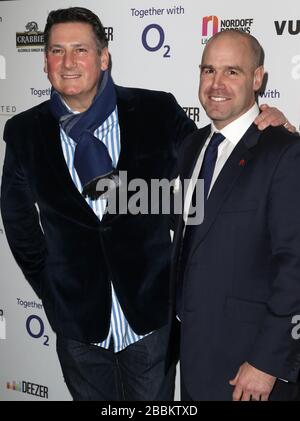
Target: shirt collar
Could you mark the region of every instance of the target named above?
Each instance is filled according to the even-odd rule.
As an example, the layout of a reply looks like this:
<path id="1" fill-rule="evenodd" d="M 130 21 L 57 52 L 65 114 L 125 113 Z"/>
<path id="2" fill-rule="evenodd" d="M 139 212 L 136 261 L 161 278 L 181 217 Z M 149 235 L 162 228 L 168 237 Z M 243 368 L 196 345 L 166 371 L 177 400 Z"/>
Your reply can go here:
<path id="1" fill-rule="evenodd" d="M 63 103 L 71 113 L 76 114 L 80 114 L 80 112 L 78 111 L 76 111 L 70 108 L 70 107 L 62 97 L 63 96 L 60 96 L 61 100 Z"/>
<path id="2" fill-rule="evenodd" d="M 248 111 L 235 120 L 230 123 L 222 129 L 218 130 L 212 122 L 211 127 L 211 133 L 217 132 L 221 132 L 225 137 L 227 139 L 232 143 L 236 145 L 243 136 L 258 115 L 259 113 L 259 108 L 256 102 Z"/>

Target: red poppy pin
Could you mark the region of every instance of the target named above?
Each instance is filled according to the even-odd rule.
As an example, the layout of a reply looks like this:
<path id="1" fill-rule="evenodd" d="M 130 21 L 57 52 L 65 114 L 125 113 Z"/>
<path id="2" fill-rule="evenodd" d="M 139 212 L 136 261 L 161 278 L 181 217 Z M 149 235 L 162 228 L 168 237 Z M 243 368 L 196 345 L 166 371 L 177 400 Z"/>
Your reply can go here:
<path id="1" fill-rule="evenodd" d="M 241 167 L 245 166 L 246 162 L 244 159 L 241 159 L 239 162 L 239 166 Z"/>

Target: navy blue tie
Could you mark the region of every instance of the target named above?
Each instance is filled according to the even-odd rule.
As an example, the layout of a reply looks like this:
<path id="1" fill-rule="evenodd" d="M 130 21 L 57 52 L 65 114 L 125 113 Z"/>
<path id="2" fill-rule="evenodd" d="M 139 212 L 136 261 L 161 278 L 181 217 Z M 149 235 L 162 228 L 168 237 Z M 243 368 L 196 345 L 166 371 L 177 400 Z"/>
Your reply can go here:
<path id="1" fill-rule="evenodd" d="M 216 161 L 218 153 L 218 147 L 225 138 L 220 132 L 215 132 L 212 137 L 206 149 L 203 160 L 203 161 L 198 179 L 204 179 L 204 195 L 205 199 L 207 199 L 212 179 L 214 171 Z"/>

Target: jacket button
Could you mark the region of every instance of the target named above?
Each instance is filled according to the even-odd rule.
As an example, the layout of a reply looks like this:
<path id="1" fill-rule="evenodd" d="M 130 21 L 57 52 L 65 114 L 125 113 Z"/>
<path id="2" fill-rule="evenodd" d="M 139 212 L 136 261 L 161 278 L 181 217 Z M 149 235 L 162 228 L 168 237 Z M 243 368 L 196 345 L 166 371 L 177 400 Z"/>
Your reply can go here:
<path id="1" fill-rule="evenodd" d="M 100 232 L 107 233 L 105 232 L 110 232 L 112 229 L 112 227 L 108 226 L 106 227 L 100 227 Z"/>

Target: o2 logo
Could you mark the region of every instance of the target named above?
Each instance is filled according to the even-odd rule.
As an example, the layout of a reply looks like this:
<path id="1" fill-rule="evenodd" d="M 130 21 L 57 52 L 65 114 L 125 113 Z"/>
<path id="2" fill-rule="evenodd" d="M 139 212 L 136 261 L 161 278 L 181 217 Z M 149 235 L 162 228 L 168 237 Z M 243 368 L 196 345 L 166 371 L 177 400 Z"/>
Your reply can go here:
<path id="1" fill-rule="evenodd" d="M 144 30 L 142 34 L 142 43 L 145 49 L 150 52 L 156 52 L 160 50 L 162 48 L 165 50 L 163 56 L 165 58 L 169 58 L 171 57 L 170 52 L 171 49 L 169 45 L 164 45 L 165 39 L 165 33 L 163 29 L 160 25 L 156 24 L 149 24 Z M 152 41 L 151 39 L 151 45 L 148 39 L 157 36 L 158 36 L 157 40 L 152 44 L 153 39 Z"/>
<path id="2" fill-rule="evenodd" d="M 44 334 L 45 329 L 43 320 L 38 316 L 36 315 L 32 315 L 27 318 L 26 323 L 26 329 L 28 333 L 32 338 L 37 339 L 44 337 L 43 338 L 44 342 L 43 343 L 44 346 L 49 346 L 49 336 Z"/>

